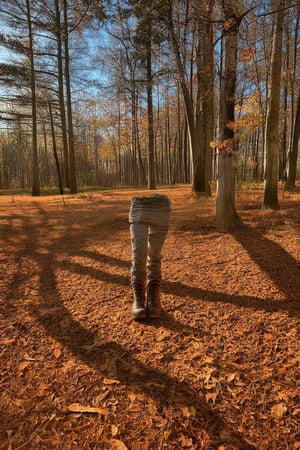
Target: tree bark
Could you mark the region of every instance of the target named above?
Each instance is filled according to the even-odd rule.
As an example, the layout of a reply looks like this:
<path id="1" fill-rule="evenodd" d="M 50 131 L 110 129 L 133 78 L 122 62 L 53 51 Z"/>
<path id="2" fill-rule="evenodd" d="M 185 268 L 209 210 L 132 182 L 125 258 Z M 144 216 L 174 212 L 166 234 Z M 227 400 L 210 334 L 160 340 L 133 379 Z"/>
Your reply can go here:
<path id="1" fill-rule="evenodd" d="M 64 179 L 64 183 L 66 187 L 70 188 L 70 171 L 68 141 L 67 130 L 67 126 L 65 106 L 64 81 L 63 59 L 62 42 L 62 30 L 60 12 L 59 0 L 55 0 L 55 25 L 56 29 L 57 49 L 57 55 L 58 77 L 58 91 L 59 103 L 61 122 L 62 135 L 63 155 L 64 164 L 63 165 Z"/>
<path id="2" fill-rule="evenodd" d="M 287 178 L 285 184 L 285 189 L 291 189 L 295 188 L 295 186 L 297 167 L 298 151 L 300 132 L 300 93 L 299 93 L 297 105 L 297 109 L 296 114 L 293 131 L 292 144 L 291 149 L 289 152 L 288 157 Z"/>
<path id="3" fill-rule="evenodd" d="M 276 17 L 276 26 L 273 41 L 271 63 L 270 91 L 270 100 L 266 124 L 266 138 L 265 142 L 266 148 L 265 170 L 264 177 L 264 188 L 262 209 L 279 210 L 278 193 L 279 161 L 279 153 L 280 145 L 279 132 L 280 122 L 279 122 L 281 70 L 282 62 L 282 42 L 284 10 L 285 0 L 278 0 L 277 7 L 278 11 Z"/>
<path id="4" fill-rule="evenodd" d="M 53 116 L 52 111 L 51 103 L 50 101 L 48 102 L 50 121 L 51 127 L 52 141 L 54 158 L 56 166 L 58 179 L 59 188 L 59 192 L 62 196 L 64 193 L 63 185 L 62 181 L 61 172 L 58 155 L 57 153 L 56 138 L 54 126 Z"/>
<path id="5" fill-rule="evenodd" d="M 198 42 L 196 54 L 197 76 L 198 85 L 197 94 L 196 117 L 196 126 L 199 130 L 200 148 L 200 153 L 198 158 L 195 162 L 193 189 L 196 192 L 203 192 L 208 195 L 210 194 L 210 186 L 209 182 L 212 175 L 212 151 L 210 143 L 213 139 L 214 129 L 214 63 L 213 40 L 213 27 L 211 21 L 204 21 L 199 18 L 197 22 L 198 34 Z M 205 5 L 205 14 L 209 17 L 211 17 L 213 5 L 213 1 L 209 0 Z M 201 6 L 198 11 L 201 12 Z"/>
<path id="6" fill-rule="evenodd" d="M 63 4 L 64 18 L 64 46 L 65 68 L 65 74 L 66 96 L 67 115 L 68 129 L 68 139 L 69 161 L 69 172 L 70 192 L 73 194 L 77 193 L 76 163 L 75 154 L 75 147 L 74 134 L 73 123 L 72 102 L 71 93 L 70 70 L 68 35 L 69 32 L 68 27 L 68 22 L 67 9 L 68 7 L 67 0 L 64 0 Z"/>
<path id="7" fill-rule="evenodd" d="M 167 14 L 167 22 L 170 35 L 170 38 L 174 53 L 179 77 L 179 84 L 181 89 L 185 111 L 188 128 L 188 133 L 190 150 L 192 155 L 193 169 L 192 190 L 196 193 L 201 193 L 205 192 L 206 183 L 203 178 L 207 172 L 203 168 L 203 164 L 205 164 L 205 159 L 203 145 L 201 145 L 201 129 L 196 124 L 193 100 L 188 87 L 183 63 L 179 46 L 178 39 L 175 32 L 172 14 L 172 2 L 169 2 L 169 6 Z"/>
<path id="8" fill-rule="evenodd" d="M 233 5 L 230 0 L 224 0 L 224 28 L 223 32 L 224 36 L 224 64 L 221 82 L 219 122 L 219 140 L 217 160 L 217 186 L 216 209 L 216 226 L 219 231 L 228 231 L 236 227 L 240 221 L 235 206 L 235 176 L 233 162 L 235 147 L 233 129 L 228 127 L 229 122 L 234 122 L 235 114 L 236 71 L 237 67 L 237 51 L 239 23 L 237 19 L 238 15 L 236 4 Z"/>
<path id="9" fill-rule="evenodd" d="M 147 46 L 146 50 L 147 56 L 146 62 L 147 82 L 147 109 L 148 131 L 148 189 L 156 189 L 155 163 L 154 148 L 154 132 L 153 109 L 153 99 L 152 72 L 152 59 L 151 36 L 151 26 L 149 23 L 149 38 L 147 42 Z"/>
<path id="10" fill-rule="evenodd" d="M 39 172 L 38 159 L 37 129 L 37 119 L 36 96 L 36 91 L 35 68 L 34 60 L 33 39 L 30 0 L 26 0 L 27 21 L 29 38 L 29 45 L 30 67 L 30 73 L 31 79 L 30 84 L 31 90 L 32 112 L 32 196 L 39 196 L 40 194 Z"/>

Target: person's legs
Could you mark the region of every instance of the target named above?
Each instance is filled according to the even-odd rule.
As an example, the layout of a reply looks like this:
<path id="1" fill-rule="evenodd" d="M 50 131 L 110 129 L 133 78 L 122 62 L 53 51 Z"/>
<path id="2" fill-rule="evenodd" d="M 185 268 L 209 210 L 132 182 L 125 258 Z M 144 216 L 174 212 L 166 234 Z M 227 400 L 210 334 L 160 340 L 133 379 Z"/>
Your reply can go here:
<path id="1" fill-rule="evenodd" d="M 129 217 L 132 247 L 132 257 L 131 282 L 134 294 L 133 317 L 137 319 L 146 317 L 145 298 L 145 287 L 146 277 L 148 280 L 148 317 L 159 317 L 161 313 L 161 308 L 159 300 L 159 292 L 161 277 L 161 251 L 168 229 L 170 214 L 170 201 L 167 196 L 156 194 L 155 195 L 142 197 L 133 197 L 131 203 Z M 146 267 L 148 271 L 148 278 L 146 274 Z"/>
<path id="2" fill-rule="evenodd" d="M 161 274 L 161 250 L 163 246 L 168 230 L 168 226 L 164 226 L 154 225 L 156 226 L 149 226 L 148 250 L 147 266 L 148 272 L 147 299 L 148 317 L 152 318 L 156 318 L 160 317 L 162 312 L 162 308 L 160 300 L 160 287 L 162 275 Z"/>
<path id="3" fill-rule="evenodd" d="M 143 223 L 133 223 L 130 225 L 130 229 L 132 248 L 132 256 L 131 279 L 131 283 L 134 296 L 134 300 L 132 308 L 132 313 L 134 318 L 137 319 L 145 318 L 147 315 L 146 306 L 145 308 L 146 299 L 145 295 L 146 273 L 147 245 L 148 247 L 148 226 Z"/>
<path id="4" fill-rule="evenodd" d="M 153 280 L 161 281 L 161 251 L 166 237 L 168 232 L 168 226 L 150 225 L 149 229 L 148 242 L 148 252 L 147 263 L 148 275 L 147 273 L 148 282 L 151 282 Z"/>
<path id="5" fill-rule="evenodd" d="M 148 225 L 144 223 L 130 223 L 130 229 L 132 249 L 132 255 L 131 278 L 131 282 L 137 282 L 143 281 L 145 284 L 146 278 L 146 263 L 147 257 L 148 235 Z"/>

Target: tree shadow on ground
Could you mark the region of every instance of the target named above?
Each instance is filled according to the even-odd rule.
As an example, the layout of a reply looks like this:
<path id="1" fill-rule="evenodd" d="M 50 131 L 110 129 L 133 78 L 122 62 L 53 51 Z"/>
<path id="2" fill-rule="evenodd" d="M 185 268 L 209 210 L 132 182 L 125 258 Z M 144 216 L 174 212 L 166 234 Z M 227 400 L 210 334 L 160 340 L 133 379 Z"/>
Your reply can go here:
<path id="1" fill-rule="evenodd" d="M 14 255 L 18 263 L 18 273 L 13 281 L 20 289 L 25 280 L 21 270 L 27 256 L 34 261 L 38 268 L 40 303 L 30 305 L 30 313 L 44 328 L 49 335 L 68 349 L 76 357 L 93 369 L 101 376 L 117 379 L 129 389 L 140 392 L 153 399 L 162 410 L 166 406 L 176 409 L 183 405 L 196 407 L 198 412 L 194 427 L 194 434 L 201 428 L 207 430 L 216 446 L 226 442 L 240 449 L 255 449 L 241 434 L 228 425 L 217 411 L 213 410 L 206 400 L 187 383 L 179 380 L 156 368 L 142 363 L 125 347 L 114 341 L 107 340 L 107 335 L 100 335 L 104 343 L 91 351 L 87 351 L 84 347 L 92 345 L 99 337 L 99 333 L 94 333 L 73 317 L 69 310 L 64 306 L 59 290 L 56 274 L 57 270 L 63 268 L 79 275 L 87 275 L 95 279 L 129 287 L 129 277 L 118 275 L 70 261 L 58 261 L 56 252 L 61 252 L 60 243 L 64 242 L 68 231 L 55 242 L 48 244 L 41 250 L 41 245 L 37 240 L 36 227 L 47 227 L 50 218 L 46 212 L 40 209 L 41 221 L 33 227 L 29 219 L 24 219 L 23 226 L 26 236 L 19 251 Z M 245 307 L 261 309 L 268 311 L 286 310 L 291 315 L 298 315 L 297 301 L 299 289 L 299 265 L 296 260 L 277 244 L 271 241 L 253 228 L 243 227 L 231 234 L 241 244 L 252 258 L 286 296 L 287 300 L 277 301 L 267 300 L 249 296 L 236 296 L 189 286 L 179 282 L 163 282 L 163 292 L 184 298 L 191 297 L 197 300 L 212 302 L 225 302 Z M 129 268 L 129 263 L 110 256 L 100 254 L 84 250 L 85 242 L 83 238 L 79 243 L 74 236 L 69 242 L 77 252 L 70 251 L 72 255 L 77 254 L 120 267 Z M 160 322 L 166 327 L 168 323 L 175 327 L 179 326 L 167 315 Z M 115 361 L 108 365 L 107 361 Z M 190 427 L 194 426 L 191 420 Z"/>
<path id="2" fill-rule="evenodd" d="M 215 445 L 227 443 L 240 450 L 255 449 L 242 435 L 227 424 L 218 412 L 213 410 L 206 400 L 190 386 L 187 382 L 181 381 L 156 368 L 146 365 L 133 356 L 132 352 L 118 343 L 107 338 L 106 330 L 95 334 L 72 316 L 70 312 L 63 304 L 58 285 L 56 273 L 61 264 L 67 269 L 81 275 L 86 274 L 97 279 L 128 285 L 128 281 L 126 277 L 112 275 L 105 272 L 69 262 L 65 267 L 64 262 L 57 261 L 53 243 L 46 246 L 41 250 L 41 245 L 37 240 L 35 227 L 31 226 L 30 221 L 26 220 L 24 230 L 26 237 L 19 251 L 15 256 L 20 262 L 17 272 L 22 273 L 22 267 L 27 255 L 37 268 L 36 275 L 39 279 L 38 284 L 40 301 L 33 301 L 28 303 L 28 311 L 44 328 L 47 334 L 63 345 L 76 357 L 97 372 L 100 376 L 114 378 L 122 383 L 127 388 L 135 392 L 142 393 L 155 401 L 163 414 L 164 408 L 169 407 L 175 410 L 183 406 L 192 406 L 197 409 L 197 417 L 189 422 L 189 428 L 181 429 L 180 433 L 196 436 L 204 428 Z M 85 347 L 93 344 L 101 336 L 103 344 L 88 352 Z M 40 211 L 42 215 L 40 226 L 47 227 L 48 218 L 46 212 Z M 180 429 L 182 420 L 177 413 L 178 419 L 173 420 Z M 60 251 L 59 242 L 56 242 L 56 248 Z M 17 283 L 20 289 L 23 278 Z"/>
<path id="3" fill-rule="evenodd" d="M 247 442 L 242 435 L 227 424 L 218 412 L 213 410 L 204 398 L 195 391 L 187 382 L 181 381 L 156 368 L 146 365 L 133 356 L 130 351 L 116 342 L 109 339 L 106 334 L 94 333 L 82 325 L 79 321 L 75 320 L 69 311 L 62 304 L 56 283 L 53 267 L 50 262 L 44 259 L 40 266 L 42 304 L 33 306 L 31 313 L 43 326 L 49 335 L 64 346 L 77 358 L 81 360 L 101 376 L 117 380 L 133 392 L 141 393 L 153 399 L 163 414 L 164 409 L 170 407 L 176 410 L 183 406 L 187 407 L 192 406 L 197 409 L 197 418 L 194 423 L 190 421 L 190 429 L 185 430 L 188 436 L 192 429 L 195 437 L 203 428 L 210 435 L 213 442 L 218 444 L 229 443 L 242 450 L 255 449 L 255 447 Z M 103 344 L 90 351 L 86 351 L 86 346 L 92 346 L 95 340 L 99 340 L 100 336 Z M 49 293 L 49 283 L 51 287 L 51 300 Z M 178 418 L 178 427 L 182 419 Z M 47 285 L 47 290 L 42 288 Z M 45 312 L 48 307 L 49 313 Z"/>
<path id="4" fill-rule="evenodd" d="M 299 301 L 300 285 L 300 263 L 277 243 L 267 238 L 259 231 L 254 228 L 245 225 L 236 229 L 232 232 L 232 236 L 241 244 L 253 261 L 255 261 L 264 273 L 266 273 L 279 290 L 286 296 L 286 303 L 292 302 L 294 299 Z"/>

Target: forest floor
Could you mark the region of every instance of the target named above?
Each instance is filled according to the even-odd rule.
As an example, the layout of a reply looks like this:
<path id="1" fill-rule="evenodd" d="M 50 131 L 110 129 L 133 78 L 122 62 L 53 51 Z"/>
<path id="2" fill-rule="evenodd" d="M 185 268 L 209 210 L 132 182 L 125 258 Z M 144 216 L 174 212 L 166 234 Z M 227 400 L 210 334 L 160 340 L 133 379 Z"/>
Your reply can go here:
<path id="1" fill-rule="evenodd" d="M 228 235 L 215 231 L 215 199 L 194 198 L 188 186 L 156 190 L 170 196 L 172 203 L 171 227 L 163 251 L 163 271 L 162 298 L 164 313 L 160 320 L 132 321 L 130 277 L 131 253 L 128 220 L 130 200 L 133 195 L 150 193 L 142 190 L 110 190 L 83 194 L 34 198 L 24 195 L 0 196 L 1 263 L 0 282 L 1 311 L 0 324 L 0 405 L 0 448 L 9 450 L 28 449 L 113 449 L 117 450 L 184 449 L 226 450 L 241 449 L 300 449 L 299 361 L 300 239 L 300 188 L 292 193 L 279 191 L 280 211 L 261 211 L 262 185 L 250 190 L 238 189 L 236 206 L 244 224 Z"/>

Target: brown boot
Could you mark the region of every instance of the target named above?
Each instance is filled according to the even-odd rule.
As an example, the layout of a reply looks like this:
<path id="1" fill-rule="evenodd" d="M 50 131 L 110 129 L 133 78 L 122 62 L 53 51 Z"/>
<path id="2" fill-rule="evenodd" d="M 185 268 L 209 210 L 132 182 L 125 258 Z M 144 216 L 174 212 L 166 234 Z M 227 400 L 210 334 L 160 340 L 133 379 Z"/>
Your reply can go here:
<path id="1" fill-rule="evenodd" d="M 147 299 L 148 317 L 151 318 L 158 318 L 161 316 L 162 312 L 162 308 L 160 300 L 160 281 L 156 280 L 152 280 L 148 283 L 147 290 Z"/>
<path id="2" fill-rule="evenodd" d="M 132 307 L 132 311 L 133 319 L 142 319 L 147 317 L 147 312 L 145 306 L 146 301 L 145 294 L 145 284 L 142 282 L 133 282 L 132 285 L 134 299 Z"/>

